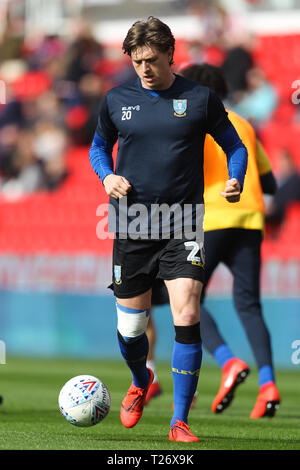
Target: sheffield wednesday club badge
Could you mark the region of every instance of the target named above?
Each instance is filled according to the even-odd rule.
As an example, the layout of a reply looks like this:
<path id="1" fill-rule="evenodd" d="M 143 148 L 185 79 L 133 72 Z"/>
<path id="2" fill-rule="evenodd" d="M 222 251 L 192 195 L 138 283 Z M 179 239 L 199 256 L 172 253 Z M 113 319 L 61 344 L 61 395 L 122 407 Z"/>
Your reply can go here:
<path id="1" fill-rule="evenodd" d="M 173 99 L 173 102 L 174 116 L 181 117 L 182 117 L 186 116 L 187 104 L 187 99 Z"/>
<path id="2" fill-rule="evenodd" d="M 117 265 L 114 265 L 114 273 L 115 283 L 119 285 L 120 284 L 122 283 L 121 274 L 121 266 Z"/>

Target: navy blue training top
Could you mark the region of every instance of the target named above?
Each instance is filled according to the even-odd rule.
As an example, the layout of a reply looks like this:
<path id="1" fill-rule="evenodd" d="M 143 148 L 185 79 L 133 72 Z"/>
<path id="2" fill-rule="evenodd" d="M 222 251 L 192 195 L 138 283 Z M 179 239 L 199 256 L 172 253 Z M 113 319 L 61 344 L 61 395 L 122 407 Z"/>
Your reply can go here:
<path id="1" fill-rule="evenodd" d="M 107 93 L 102 104 L 96 133 L 107 142 L 115 143 L 118 139 L 118 152 L 115 173 L 124 176 L 132 186 L 132 190 L 127 196 L 132 202 L 169 203 L 203 203 L 203 148 L 206 133 L 216 136 L 221 134 L 231 125 L 222 102 L 213 91 L 181 76 L 177 76 L 172 86 L 156 98 L 143 88 L 139 79 L 112 89 Z"/>
<path id="2" fill-rule="evenodd" d="M 132 186 L 132 190 L 127 194 L 128 206 L 135 203 L 142 203 L 148 206 L 152 204 L 203 204 L 203 153 L 205 136 L 207 132 L 215 138 L 223 134 L 231 125 L 222 102 L 212 90 L 177 74 L 171 88 L 159 92 L 159 96 L 154 96 L 143 88 L 139 78 L 110 90 L 106 94 L 101 107 L 96 134 L 111 146 L 118 140 L 118 150 L 115 174 L 124 176 Z M 119 200 L 110 197 L 110 202 L 118 213 Z"/>

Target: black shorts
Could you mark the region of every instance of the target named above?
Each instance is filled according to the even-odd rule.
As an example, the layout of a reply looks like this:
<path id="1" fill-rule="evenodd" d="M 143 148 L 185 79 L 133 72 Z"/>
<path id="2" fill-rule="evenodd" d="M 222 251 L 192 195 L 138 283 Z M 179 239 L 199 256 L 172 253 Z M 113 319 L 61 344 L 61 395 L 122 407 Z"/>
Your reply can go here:
<path id="1" fill-rule="evenodd" d="M 169 303 L 169 297 L 167 288 L 164 281 L 161 279 L 157 278 L 154 283 L 152 289 L 151 305 L 154 306 L 163 305 Z"/>
<path id="2" fill-rule="evenodd" d="M 123 239 L 115 238 L 113 252 L 113 283 L 111 287 L 116 297 L 121 298 L 129 298 L 137 296 L 152 288 L 156 278 L 166 280 L 170 280 L 178 278 L 191 278 L 199 281 L 204 282 L 204 248 L 196 242 L 184 238 L 178 239 L 173 238 L 166 240 L 141 240 Z"/>

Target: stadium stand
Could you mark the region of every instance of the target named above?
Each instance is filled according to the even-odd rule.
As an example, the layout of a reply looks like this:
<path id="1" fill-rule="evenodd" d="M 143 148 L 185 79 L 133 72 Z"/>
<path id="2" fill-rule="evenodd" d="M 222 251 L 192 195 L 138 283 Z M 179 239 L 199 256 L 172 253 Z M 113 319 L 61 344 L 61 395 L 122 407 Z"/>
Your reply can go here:
<path id="1" fill-rule="evenodd" d="M 15 202 L 7 202 L 3 197 L 0 202 L 1 225 L 0 232 L 0 253 L 32 254 L 43 253 L 65 253 L 69 254 L 81 252 L 86 253 L 104 254 L 109 252 L 111 248 L 111 240 L 100 240 L 96 239 L 96 226 L 97 222 L 96 209 L 100 203 L 106 202 L 106 197 L 101 184 L 91 170 L 88 155 L 88 147 L 69 148 L 67 158 L 70 175 L 58 190 L 50 193 L 46 192 L 29 195 Z"/>
<path id="2" fill-rule="evenodd" d="M 0 253 L 6 254 L 13 253 L 23 254 L 54 253 L 86 253 L 105 255 L 111 253 L 112 240 L 99 240 L 96 236 L 97 217 L 96 210 L 99 204 L 107 202 L 107 198 L 102 186 L 90 167 L 88 155 L 88 146 L 84 146 L 69 148 L 66 156 L 69 175 L 55 191 L 50 192 L 46 191 L 25 195 L 16 200 L 8 200 L 5 196 L 0 194 Z M 291 85 L 300 75 L 300 35 L 284 35 L 282 36 L 265 36 L 258 38 L 253 55 L 254 62 L 260 66 L 268 79 L 277 90 L 279 95 L 279 103 L 271 121 L 265 123 L 259 130 L 260 137 L 272 162 L 276 173 L 278 163 L 278 153 L 281 148 L 287 148 L 291 153 L 300 171 L 300 156 L 298 144 L 300 135 L 300 121 L 298 107 L 291 103 L 291 95 L 294 91 Z M 300 204 L 294 204 L 289 209 L 277 240 L 266 238 L 263 247 L 263 258 L 300 258 L 300 247 L 297 240 L 300 227 Z M 179 39 L 175 60 L 178 67 L 189 59 L 189 46 Z M 26 87 L 18 80 L 15 86 L 19 93 L 26 93 Z M 39 85 L 47 87 L 46 79 Z M 221 59 L 217 51 L 216 62 Z M 29 82 L 31 76 L 27 74 Z"/>

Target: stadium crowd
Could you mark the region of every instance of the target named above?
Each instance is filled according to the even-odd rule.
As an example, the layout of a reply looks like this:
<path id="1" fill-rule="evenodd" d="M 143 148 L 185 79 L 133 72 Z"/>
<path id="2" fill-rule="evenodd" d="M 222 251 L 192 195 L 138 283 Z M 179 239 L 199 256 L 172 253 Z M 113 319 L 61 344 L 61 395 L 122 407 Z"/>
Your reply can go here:
<path id="1" fill-rule="evenodd" d="M 101 97 L 107 88 L 125 79 L 126 67 L 106 58 L 103 46 L 95 40 L 87 27 L 78 28 L 77 37 L 69 43 L 56 36 L 46 36 L 38 39 L 30 38 L 25 41 L 14 35 L 13 25 L 8 24 L 7 32 L 2 39 L 0 62 L 0 75 L 6 84 L 6 103 L 0 110 L 0 148 L 1 192 L 13 192 L 19 194 L 28 193 L 43 189 L 50 190 L 57 188 L 67 175 L 68 171 L 64 157 L 67 146 L 70 142 L 74 145 L 86 145 L 90 143 L 95 126 Z"/>
<path id="2" fill-rule="evenodd" d="M 90 146 L 96 124 L 101 98 L 109 88 L 124 82 L 135 76 L 129 60 L 123 55 L 119 44 L 115 47 L 101 43 L 95 38 L 89 25 L 83 21 L 74 23 L 74 34 L 69 36 L 43 35 L 24 36 L 24 26 L 20 20 L 8 16 L 5 30 L 0 38 L 0 79 L 5 85 L 5 104 L 0 102 L 0 192 L 10 199 L 40 190 L 55 190 L 67 178 L 69 170 L 65 158 L 67 146 Z M 223 8 L 199 6 L 197 2 L 188 2 L 187 12 L 200 16 L 203 27 L 198 41 L 184 41 L 179 38 L 175 57 L 175 71 L 179 71 L 185 64 L 206 62 L 223 67 L 230 91 L 227 107 L 249 120 L 258 132 L 263 125 L 271 119 L 278 106 L 279 99 L 276 89 L 267 78 L 252 53 L 256 39 L 240 31 Z"/>

